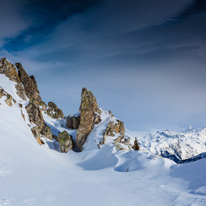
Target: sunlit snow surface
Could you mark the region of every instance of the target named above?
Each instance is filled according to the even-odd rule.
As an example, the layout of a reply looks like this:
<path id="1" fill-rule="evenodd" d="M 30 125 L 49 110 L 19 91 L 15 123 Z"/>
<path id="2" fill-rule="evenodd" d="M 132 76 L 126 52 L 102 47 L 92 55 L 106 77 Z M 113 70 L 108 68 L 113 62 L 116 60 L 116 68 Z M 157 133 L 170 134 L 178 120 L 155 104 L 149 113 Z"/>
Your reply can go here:
<path id="1" fill-rule="evenodd" d="M 102 138 L 102 131 L 111 119 L 107 112 L 103 112 L 102 121 L 99 125 L 96 125 L 93 131 L 89 136 L 83 151 L 79 153 L 71 151 L 67 153 L 61 153 L 57 142 L 44 139 L 45 145 L 39 146 L 32 134 L 28 125 L 28 118 L 26 115 L 26 121 L 23 120 L 18 104 L 20 100 L 24 106 L 28 103 L 21 101 L 15 93 L 14 83 L 7 80 L 4 75 L 0 75 L 0 85 L 16 99 L 17 103 L 10 107 L 5 104 L 3 96 L 0 100 L 0 201 L 0 205 L 11 205 L 15 206 L 34 205 L 40 205 L 49 206 L 56 205 L 60 206 L 65 205 L 87 205 L 91 206 L 96 205 L 106 205 L 110 206 L 123 205 L 156 205 L 160 206 L 171 205 L 206 205 L 206 180 L 205 176 L 206 164 L 206 158 L 192 163 L 178 165 L 174 162 L 168 159 L 152 155 L 151 152 L 137 151 L 117 151 L 114 146 L 110 138 L 100 149 L 96 146 L 98 141 Z M 46 122 L 51 128 L 53 133 L 55 134 L 66 129 L 64 120 L 54 120 L 43 114 Z M 75 136 L 76 130 L 67 130 L 71 135 Z"/>

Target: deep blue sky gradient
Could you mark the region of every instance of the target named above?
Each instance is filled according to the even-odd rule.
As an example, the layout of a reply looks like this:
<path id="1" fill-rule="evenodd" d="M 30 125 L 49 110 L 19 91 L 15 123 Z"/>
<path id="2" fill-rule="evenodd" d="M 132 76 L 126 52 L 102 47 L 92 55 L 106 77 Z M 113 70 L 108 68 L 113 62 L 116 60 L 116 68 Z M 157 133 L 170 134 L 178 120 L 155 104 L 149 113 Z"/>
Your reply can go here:
<path id="1" fill-rule="evenodd" d="M 97 99 L 99 107 L 112 111 L 114 115 L 122 120 L 128 129 L 133 130 L 149 131 L 153 129 L 162 129 L 181 130 L 191 125 L 196 128 L 206 126 L 206 11 L 206 1 L 202 0 L 146 0 L 142 1 L 136 0 L 72 0 L 68 1 L 62 0 L 2 0 L 1 4 L 0 23 L 0 56 L 8 58 L 12 63 L 21 62 L 29 75 L 35 75 L 42 98 L 45 102 L 54 101 L 63 111 L 66 116 L 78 112 L 82 87 L 86 87 L 93 92 Z"/>

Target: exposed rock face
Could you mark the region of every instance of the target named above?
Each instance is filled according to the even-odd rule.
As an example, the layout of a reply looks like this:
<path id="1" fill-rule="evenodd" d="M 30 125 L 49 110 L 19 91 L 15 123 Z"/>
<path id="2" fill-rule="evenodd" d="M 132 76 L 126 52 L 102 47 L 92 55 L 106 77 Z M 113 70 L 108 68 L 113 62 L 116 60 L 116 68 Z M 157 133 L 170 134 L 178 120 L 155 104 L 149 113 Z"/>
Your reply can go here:
<path id="1" fill-rule="evenodd" d="M 115 133 L 120 133 L 121 135 L 125 135 L 125 131 L 124 124 L 122 121 L 118 120 L 117 119 L 117 123 L 115 123 L 112 121 L 110 121 L 106 129 L 106 135 L 109 136 L 115 136 L 114 132 Z"/>
<path id="2" fill-rule="evenodd" d="M 24 86 L 19 82 L 18 82 L 15 87 L 16 87 L 17 93 L 19 96 L 20 97 L 24 100 L 26 100 L 26 96 Z"/>
<path id="3" fill-rule="evenodd" d="M 2 58 L 1 60 L 0 58 L 0 72 L 1 74 L 5 74 L 9 79 L 17 83 L 16 85 L 17 93 L 22 99 L 26 100 L 25 92 L 24 88 L 21 84 L 20 79 L 17 73 L 15 66 L 9 62 L 8 62 L 6 58 Z"/>
<path id="4" fill-rule="evenodd" d="M 52 138 L 56 140 L 58 143 L 59 141 L 59 140 L 57 136 L 56 135 L 52 135 Z"/>
<path id="5" fill-rule="evenodd" d="M 81 104 L 79 109 L 81 113 L 80 116 L 80 125 L 77 131 L 76 138 L 76 142 L 79 149 L 82 150 L 83 148 L 83 146 L 87 138 L 87 137 L 92 130 L 94 126 L 95 122 L 94 119 L 95 121 L 96 116 L 98 116 L 98 113 L 96 113 L 101 111 L 98 108 L 97 101 L 96 103 L 96 98 L 94 97 L 92 92 L 87 90 L 88 89 L 84 88 L 82 89 L 81 100 Z"/>
<path id="6" fill-rule="evenodd" d="M 31 99 L 31 98 L 35 99 L 39 101 L 41 101 L 41 97 L 40 97 L 36 82 L 34 78 L 30 78 L 29 76 L 23 68 L 21 64 L 22 63 L 17 63 L 15 64 L 18 70 L 18 74 L 21 82 L 23 83 L 25 90 L 25 92 L 28 98 Z"/>
<path id="7" fill-rule="evenodd" d="M 51 140 L 53 140 L 52 135 L 52 134 L 51 130 L 49 126 L 45 125 L 42 131 L 41 130 L 42 135 L 43 135 L 47 138 Z"/>
<path id="8" fill-rule="evenodd" d="M 140 149 L 139 145 L 137 141 L 137 138 L 135 137 L 134 145 L 132 147 L 133 150 L 139 150 Z"/>
<path id="9" fill-rule="evenodd" d="M 39 93 L 38 86 L 37 88 L 37 83 L 35 78 L 32 74 L 30 77 L 30 78 L 34 85 L 34 90 L 38 93 Z"/>
<path id="10" fill-rule="evenodd" d="M 7 93 L 6 97 L 7 95 L 7 99 L 5 101 L 7 105 L 11 107 L 13 105 L 12 102 L 13 99 L 11 95 Z"/>
<path id="11" fill-rule="evenodd" d="M 40 106 L 42 111 L 46 111 L 47 107 L 47 106 L 44 101 L 40 101 L 39 103 L 39 107 Z"/>
<path id="12" fill-rule="evenodd" d="M 15 104 L 16 102 L 12 97 L 10 94 L 5 91 L 4 90 L 1 86 L 0 88 L 0 98 L 2 98 L 2 96 L 6 96 L 6 98 L 5 103 L 9 106 L 11 107 L 13 105 L 12 102 L 12 100 Z"/>
<path id="13" fill-rule="evenodd" d="M 40 146 L 44 144 L 45 144 L 41 139 L 39 134 L 35 134 L 34 136 L 36 140 Z"/>
<path id="14" fill-rule="evenodd" d="M 55 103 L 51 102 L 48 103 L 47 113 L 49 116 L 55 119 L 63 118 L 64 116 L 64 115 L 61 109 L 59 109 Z"/>
<path id="15" fill-rule="evenodd" d="M 66 124 L 68 128 L 73 129 L 78 129 L 80 124 L 80 115 L 76 116 L 75 115 L 73 116 L 68 116 L 66 120 Z"/>
<path id="16" fill-rule="evenodd" d="M 32 131 L 34 134 L 39 133 L 43 130 L 44 126 L 44 122 L 43 117 L 41 111 L 37 105 L 36 105 L 32 102 L 30 102 L 25 108 L 28 114 L 30 122 L 36 124 L 36 127 L 32 128 Z"/>
<path id="17" fill-rule="evenodd" d="M 2 58 L 1 60 L 0 58 L 0 73 L 4 74 L 11 80 L 16 82 L 20 82 L 20 80 L 16 70 L 15 66 L 9 62 L 8 62 L 6 58 Z"/>
<path id="18" fill-rule="evenodd" d="M 68 151 L 73 149 L 74 148 L 74 144 L 72 138 L 73 137 L 69 135 L 65 129 L 62 133 L 59 133 L 58 137 L 60 148 L 62 152 L 67 153 Z"/>
<path id="19" fill-rule="evenodd" d="M 3 98 L 1 97 L 6 95 L 4 89 L 2 88 L 0 88 L 0 98 Z"/>

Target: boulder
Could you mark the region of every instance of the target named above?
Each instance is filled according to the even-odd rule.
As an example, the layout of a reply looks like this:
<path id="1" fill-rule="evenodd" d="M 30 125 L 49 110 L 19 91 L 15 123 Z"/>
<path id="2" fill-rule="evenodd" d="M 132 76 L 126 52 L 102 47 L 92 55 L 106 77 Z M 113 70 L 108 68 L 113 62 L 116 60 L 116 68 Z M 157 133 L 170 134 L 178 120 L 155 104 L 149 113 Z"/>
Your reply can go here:
<path id="1" fill-rule="evenodd" d="M 47 138 L 51 140 L 53 140 L 52 135 L 52 134 L 51 130 L 49 126 L 45 125 L 42 131 L 41 130 L 41 134 L 45 136 Z"/>
<path id="2" fill-rule="evenodd" d="M 59 140 L 57 136 L 56 135 L 52 135 L 52 138 L 56 140 L 58 143 L 59 141 Z"/>
<path id="3" fill-rule="evenodd" d="M 77 131 L 76 138 L 76 142 L 79 149 L 82 150 L 83 148 L 83 146 L 87 138 L 87 137 L 94 127 L 95 121 L 94 121 L 96 117 L 100 111 L 98 108 L 97 102 L 96 99 L 91 91 L 89 91 L 85 88 L 83 88 L 82 91 L 81 98 L 81 102 L 79 110 L 81 112 L 80 117 L 80 124 Z"/>
<path id="4" fill-rule="evenodd" d="M 49 102 L 48 105 L 49 107 L 54 109 L 55 110 L 56 110 L 58 109 L 57 105 L 53 102 Z"/>
<path id="5" fill-rule="evenodd" d="M 73 116 L 73 129 L 78 129 L 80 124 L 80 114 L 79 116 L 75 117 L 77 116 Z"/>
<path id="6" fill-rule="evenodd" d="M 55 119 L 63 118 L 64 116 L 64 115 L 61 109 L 59 109 L 55 103 L 51 102 L 50 103 L 49 101 L 48 106 L 46 111 L 49 116 Z"/>
<path id="7" fill-rule="evenodd" d="M 32 129 L 33 134 L 40 133 L 43 129 L 45 124 L 44 123 L 43 117 L 40 109 L 34 102 L 30 102 L 25 108 L 28 114 L 30 122 L 35 124 L 37 125 L 33 128 Z"/>
<path id="8" fill-rule="evenodd" d="M 42 111 L 46 111 L 47 107 L 47 106 L 44 101 L 40 101 L 39 104 L 40 107 Z"/>
<path id="9" fill-rule="evenodd" d="M 31 98 L 35 99 L 39 101 L 41 101 L 41 97 L 40 97 L 38 88 L 37 87 L 36 81 L 34 82 L 35 79 L 31 79 L 30 77 L 23 68 L 21 64 L 22 63 L 17 63 L 15 64 L 18 70 L 18 74 L 21 82 L 22 82 L 24 86 L 25 92 L 28 98 L 31 99 Z"/>
<path id="10" fill-rule="evenodd" d="M 63 132 L 59 133 L 58 137 L 60 148 L 61 151 L 65 153 L 69 152 L 68 151 L 73 149 L 74 148 L 74 144 L 72 138 L 73 137 L 69 135 L 65 129 Z"/>
<path id="11" fill-rule="evenodd" d="M 73 116 L 69 115 L 66 119 L 66 124 L 68 128 L 73 129 Z"/>
<path id="12" fill-rule="evenodd" d="M 80 124 L 80 115 L 75 115 L 73 116 L 69 115 L 66 119 L 66 124 L 68 128 L 73 129 L 78 129 Z"/>

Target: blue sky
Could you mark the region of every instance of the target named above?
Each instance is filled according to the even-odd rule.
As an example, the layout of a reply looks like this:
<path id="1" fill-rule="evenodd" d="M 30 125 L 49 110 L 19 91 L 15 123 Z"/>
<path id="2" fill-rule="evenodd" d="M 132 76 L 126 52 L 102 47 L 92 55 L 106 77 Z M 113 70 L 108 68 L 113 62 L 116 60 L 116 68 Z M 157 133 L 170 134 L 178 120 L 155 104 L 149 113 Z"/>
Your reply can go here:
<path id="1" fill-rule="evenodd" d="M 97 99 L 98 106 L 106 110 L 111 110 L 116 117 L 120 118 L 128 129 L 135 130 L 149 131 L 153 129 L 162 129 L 181 130 L 191 125 L 195 128 L 206 126 L 206 67 L 206 2 L 202 0 L 147 0 L 143 1 L 135 0 L 94 0 L 90 1 L 82 0 L 68 1 L 60 0 L 56 1 L 42 0 L 3 0 L 1 4 L 0 23 L 0 56 L 8 58 L 12 63 L 21 62 L 23 66 L 29 75 L 33 74 L 36 78 L 42 99 L 46 102 L 53 101 L 62 109 L 65 115 L 77 113 L 80 103 L 81 87 L 86 87 L 93 92 Z"/>

